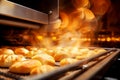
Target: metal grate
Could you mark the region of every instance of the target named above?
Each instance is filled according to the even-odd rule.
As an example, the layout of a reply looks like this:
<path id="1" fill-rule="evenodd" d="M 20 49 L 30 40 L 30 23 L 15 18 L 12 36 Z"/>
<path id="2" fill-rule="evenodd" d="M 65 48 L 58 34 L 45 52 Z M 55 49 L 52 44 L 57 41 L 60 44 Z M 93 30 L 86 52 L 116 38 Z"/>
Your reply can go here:
<path id="1" fill-rule="evenodd" d="M 105 71 L 110 65 L 110 64 L 115 61 L 120 51 L 120 49 L 114 48 L 107 48 L 107 52 L 101 53 L 97 55 L 93 56 L 90 57 L 83 60 L 81 60 L 75 63 L 61 67 L 59 67 L 59 69 L 52 71 L 48 73 L 32 76 L 31 76 L 28 74 L 17 74 L 9 72 L 9 69 L 7 68 L 0 68 L 0 80 L 93 80 L 97 79 L 97 80 L 101 78 L 102 75 Z"/>
<path id="2" fill-rule="evenodd" d="M 113 62 L 113 59 L 115 59 L 120 51 L 120 50 L 115 48 L 112 48 L 110 49 L 106 52 L 102 53 L 99 54 L 83 60 L 79 61 L 76 63 L 61 67 L 58 69 L 49 73 L 41 75 L 39 75 L 32 77 L 27 78 L 27 80 L 49 80 L 47 79 L 52 80 L 69 80 L 73 79 L 76 80 L 74 79 L 79 80 L 90 80 L 90 79 L 92 80 L 92 78 L 97 78 L 97 79 L 101 77 L 95 76 L 96 75 L 100 72 L 98 71 L 102 71 L 102 69 L 108 68 L 104 66 L 106 66 L 111 65 L 109 64 Z M 105 72 L 104 70 L 103 72 Z"/>

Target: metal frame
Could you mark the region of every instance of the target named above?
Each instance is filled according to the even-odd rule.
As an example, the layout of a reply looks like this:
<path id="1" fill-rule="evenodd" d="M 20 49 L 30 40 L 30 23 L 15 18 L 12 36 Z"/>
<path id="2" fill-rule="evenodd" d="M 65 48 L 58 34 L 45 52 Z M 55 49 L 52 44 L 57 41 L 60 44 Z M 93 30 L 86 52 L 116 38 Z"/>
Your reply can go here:
<path id="1" fill-rule="evenodd" d="M 47 5 L 43 5 L 46 6 L 45 11 L 47 12 L 41 11 L 43 12 L 36 10 L 35 10 L 31 8 L 29 8 L 25 6 L 19 4 L 6 0 L 0 0 L 0 24 L 5 25 L 15 26 L 29 28 L 40 28 L 40 26 L 47 25 L 51 23 L 56 21 L 59 17 L 59 0 L 53 0 L 52 2 L 48 0 L 44 0 L 50 5 L 45 4 Z M 41 3 L 42 5 L 42 0 Z M 47 8 L 49 9 L 46 9 Z"/>
<path id="2" fill-rule="evenodd" d="M 15 3 L 5 0 L 0 0 L 0 15 L 8 16 L 20 19 L 34 22 L 38 23 L 47 24 L 48 22 L 48 14 L 40 12 L 37 11 L 29 8 Z"/>

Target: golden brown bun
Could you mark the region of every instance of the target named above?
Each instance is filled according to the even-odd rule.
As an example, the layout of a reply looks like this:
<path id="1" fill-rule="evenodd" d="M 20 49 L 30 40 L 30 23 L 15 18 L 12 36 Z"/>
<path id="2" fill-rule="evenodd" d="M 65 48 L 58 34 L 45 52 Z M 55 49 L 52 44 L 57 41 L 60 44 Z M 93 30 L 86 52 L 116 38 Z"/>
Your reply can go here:
<path id="1" fill-rule="evenodd" d="M 30 50 L 27 49 L 23 47 L 19 47 L 21 48 L 17 48 L 13 51 L 15 51 L 15 54 L 19 54 L 24 56 L 30 58 L 37 54 L 38 52 L 39 54 L 39 50 L 36 50 L 36 48 L 31 48 L 33 47 L 29 48 Z"/>
<path id="2" fill-rule="evenodd" d="M 69 54 L 64 51 L 57 51 L 54 55 L 55 62 L 56 61 L 60 61 L 65 58 L 68 58 L 69 56 Z"/>
<path id="3" fill-rule="evenodd" d="M 81 55 L 79 56 L 74 57 L 79 60 L 81 60 L 89 57 L 86 55 Z"/>
<path id="4" fill-rule="evenodd" d="M 27 46 L 26 49 L 28 49 L 30 51 L 37 51 L 39 49 L 37 47 L 29 46 Z"/>
<path id="5" fill-rule="evenodd" d="M 49 50 L 47 50 L 46 53 L 52 56 L 56 55 L 55 54 L 55 51 L 51 49 Z"/>
<path id="6" fill-rule="evenodd" d="M 77 59 L 69 58 L 65 58 L 60 61 L 60 65 L 62 66 L 74 63 L 78 61 Z"/>
<path id="7" fill-rule="evenodd" d="M 46 73 L 55 69 L 53 66 L 47 65 L 41 65 L 43 66 L 33 68 L 30 73 L 31 74 L 33 75 Z"/>
<path id="8" fill-rule="evenodd" d="M 44 52 L 45 52 L 49 49 L 45 48 L 40 48 L 38 49 Z"/>
<path id="9" fill-rule="evenodd" d="M 7 67 L 11 66 L 14 62 L 21 61 L 25 60 L 25 57 L 21 55 L 0 55 L 0 67 Z"/>
<path id="10" fill-rule="evenodd" d="M 89 51 L 80 55 L 76 56 L 76 59 L 81 60 L 87 58 L 88 58 L 95 55 L 97 53 L 95 51 L 91 50 L 89 50 Z"/>
<path id="11" fill-rule="evenodd" d="M 3 48 L 1 49 L 0 50 L 0 55 L 3 54 L 9 55 L 13 55 L 14 53 L 15 52 L 11 49 Z"/>
<path id="12" fill-rule="evenodd" d="M 9 72 L 18 73 L 25 74 L 30 73 L 32 69 L 36 67 L 41 66 L 41 65 L 40 61 L 36 60 L 32 60 L 30 59 L 28 60 L 17 62 L 10 66 L 9 70 L 11 71 Z"/>
<path id="13" fill-rule="evenodd" d="M 22 48 L 17 48 L 13 51 L 15 51 L 15 55 L 16 54 L 27 56 L 29 54 L 29 50 L 25 48 L 21 47 Z"/>
<path id="14" fill-rule="evenodd" d="M 32 58 L 34 56 L 38 54 L 44 53 L 46 53 L 41 50 L 36 50 L 34 51 L 29 51 L 29 54 L 26 54 L 26 57 Z"/>
<path id="15" fill-rule="evenodd" d="M 83 54 L 87 54 L 89 51 L 89 49 L 88 48 L 84 48 L 76 50 L 71 50 L 70 55 L 72 57 L 74 57 L 79 56 Z"/>
<path id="16" fill-rule="evenodd" d="M 93 50 L 97 53 L 95 54 L 97 54 L 108 51 L 103 48 L 97 48 Z"/>
<path id="17" fill-rule="evenodd" d="M 55 61 L 53 57 L 47 54 L 43 53 L 39 54 L 38 54 L 32 57 L 32 59 L 34 59 L 38 60 L 43 64 L 54 65 L 55 63 Z"/>

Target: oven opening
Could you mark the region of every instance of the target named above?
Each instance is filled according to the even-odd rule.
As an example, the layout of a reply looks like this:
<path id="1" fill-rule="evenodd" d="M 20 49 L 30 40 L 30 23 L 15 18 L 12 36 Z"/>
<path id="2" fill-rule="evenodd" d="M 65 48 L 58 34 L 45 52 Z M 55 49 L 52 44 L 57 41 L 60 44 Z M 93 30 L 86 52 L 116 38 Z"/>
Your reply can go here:
<path id="1" fill-rule="evenodd" d="M 0 24 L 0 79 L 14 79 L 19 80 L 17 79 L 24 80 L 46 80 L 50 79 L 57 80 L 68 80 L 73 79 L 80 80 L 84 79 L 85 80 L 93 80 L 100 79 L 108 68 L 116 59 L 119 55 L 120 51 L 119 47 L 120 41 L 119 23 L 120 14 L 119 7 L 120 0 L 51 0 L 53 1 L 47 0 L 5 0 L 1 1 L 0 8 L 0 15 L 1 19 Z M 10 3 L 12 2 L 15 4 L 11 5 L 11 4 L 7 6 L 2 4 Z M 2 14 L 4 10 L 5 15 Z M 11 11 L 11 7 L 13 11 Z M 16 12 L 17 14 L 13 13 Z M 7 9 L 5 10 L 2 9 Z M 11 13 L 9 14 L 6 13 Z"/>

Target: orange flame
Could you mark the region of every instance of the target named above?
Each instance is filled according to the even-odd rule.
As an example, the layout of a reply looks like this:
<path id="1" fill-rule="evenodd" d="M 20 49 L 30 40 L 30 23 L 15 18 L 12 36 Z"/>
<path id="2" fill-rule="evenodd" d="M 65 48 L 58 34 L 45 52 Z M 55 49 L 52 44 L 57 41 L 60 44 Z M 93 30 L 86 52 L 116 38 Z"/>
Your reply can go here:
<path id="1" fill-rule="evenodd" d="M 98 24 L 97 17 L 95 17 L 99 15 L 101 16 L 105 14 L 109 7 L 109 1 L 107 0 L 71 0 L 70 3 L 70 5 L 72 5 L 72 8 L 69 8 L 70 6 L 65 5 L 65 6 L 63 5 L 61 9 L 60 7 L 60 15 L 61 23 L 59 27 L 56 27 L 60 30 L 59 31 L 54 33 L 50 33 L 49 36 L 43 35 L 41 35 L 37 33 L 36 35 L 37 35 L 36 39 L 39 41 L 39 45 L 43 45 L 42 46 L 50 48 L 52 46 L 61 46 L 65 47 L 67 46 L 80 47 L 86 45 L 84 46 L 89 46 L 91 41 L 94 39 L 94 33 L 97 29 Z M 67 11 L 68 7 L 69 9 L 73 9 L 68 11 Z M 102 40 L 104 40 L 103 38 Z M 108 40 L 109 42 L 109 39 Z M 37 43 L 38 45 L 38 42 Z"/>

